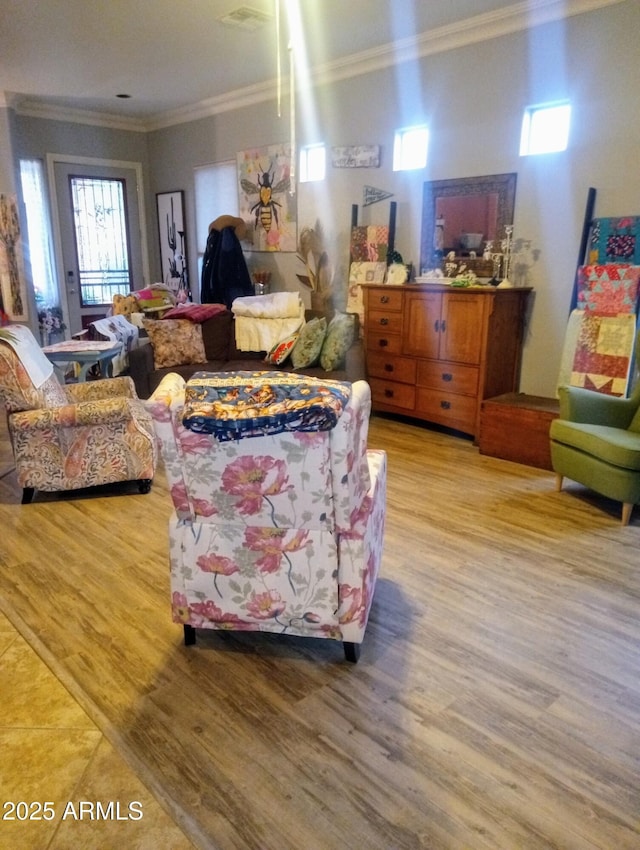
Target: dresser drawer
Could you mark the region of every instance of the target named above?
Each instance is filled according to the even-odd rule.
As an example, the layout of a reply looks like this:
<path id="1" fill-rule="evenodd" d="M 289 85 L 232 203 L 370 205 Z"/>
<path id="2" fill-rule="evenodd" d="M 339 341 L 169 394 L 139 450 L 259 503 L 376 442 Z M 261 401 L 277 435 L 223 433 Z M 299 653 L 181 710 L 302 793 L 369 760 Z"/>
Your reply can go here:
<path id="1" fill-rule="evenodd" d="M 413 411 L 415 404 L 415 389 L 412 385 L 397 383 L 375 378 L 369 380 L 371 390 L 373 407 L 380 409 L 386 407 L 402 408 L 408 411 Z"/>
<path id="2" fill-rule="evenodd" d="M 478 385 L 479 371 L 477 367 L 455 364 L 446 362 L 428 361 L 418 361 L 417 376 L 417 382 L 418 386 L 454 393 L 459 393 L 476 396 L 478 391 Z"/>
<path id="3" fill-rule="evenodd" d="M 367 290 L 367 301 L 369 310 L 384 309 L 385 311 L 398 312 L 402 312 L 403 298 L 403 291 L 391 289 L 385 292 L 377 289 Z"/>
<path id="4" fill-rule="evenodd" d="M 368 313 L 367 320 L 367 332 L 383 332 L 400 334 L 402 330 L 402 313 L 393 313 L 388 311 L 376 310 L 372 310 Z"/>
<path id="5" fill-rule="evenodd" d="M 367 334 L 367 350 L 372 353 L 377 352 L 384 352 L 390 354 L 400 354 L 402 349 L 402 338 L 400 334 L 396 334 L 373 332 Z"/>
<path id="6" fill-rule="evenodd" d="M 416 384 L 416 361 L 408 358 L 393 356 L 382 353 L 367 352 L 366 362 L 368 375 L 393 381 L 412 384 Z"/>
<path id="7" fill-rule="evenodd" d="M 475 397 L 461 395 L 422 388 L 418 388 L 416 398 L 416 411 L 423 415 L 430 421 L 457 430 L 471 434 L 475 434 L 475 428 L 477 408 L 477 401 Z"/>

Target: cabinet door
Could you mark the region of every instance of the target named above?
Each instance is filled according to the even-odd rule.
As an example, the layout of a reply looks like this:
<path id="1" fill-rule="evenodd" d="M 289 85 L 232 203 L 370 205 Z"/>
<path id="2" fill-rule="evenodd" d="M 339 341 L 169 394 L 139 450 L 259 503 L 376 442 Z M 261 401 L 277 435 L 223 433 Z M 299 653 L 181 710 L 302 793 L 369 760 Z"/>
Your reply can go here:
<path id="1" fill-rule="evenodd" d="M 403 353 L 416 356 L 437 359 L 439 355 L 442 300 L 442 293 L 407 293 L 405 297 L 405 317 Z"/>
<path id="2" fill-rule="evenodd" d="M 487 298 L 469 293 L 451 292 L 443 295 L 443 301 L 440 325 L 440 338 L 439 359 L 476 365 L 480 363 L 482 348 L 485 306 L 489 303 Z"/>

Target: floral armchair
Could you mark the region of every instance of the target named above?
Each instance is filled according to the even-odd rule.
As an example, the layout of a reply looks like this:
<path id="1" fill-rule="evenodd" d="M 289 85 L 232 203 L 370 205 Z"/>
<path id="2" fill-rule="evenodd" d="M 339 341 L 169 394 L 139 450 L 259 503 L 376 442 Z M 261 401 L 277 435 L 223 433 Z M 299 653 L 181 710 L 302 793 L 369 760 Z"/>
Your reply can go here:
<path id="1" fill-rule="evenodd" d="M 290 431 L 221 442 L 215 435 L 185 428 L 185 380 L 173 372 L 165 377 L 146 404 L 154 419 L 174 507 L 169 523 L 172 612 L 174 621 L 184 625 L 185 644 L 195 643 L 196 629 L 250 630 L 342 640 L 347 660 L 357 661 L 366 626 L 381 560 L 386 506 L 386 453 L 366 449 L 371 403 L 369 385 L 362 380 L 350 385 L 350 397 L 332 430 Z M 304 382 L 304 376 L 287 376 Z"/>
<path id="2" fill-rule="evenodd" d="M 0 335 L 0 400 L 6 408 L 9 433 L 15 459 L 18 482 L 23 489 L 23 504 L 30 502 L 36 490 L 51 492 L 76 489 L 122 481 L 137 480 L 140 492 L 149 492 L 156 465 L 156 441 L 151 417 L 137 397 L 131 377 L 124 377 L 62 386 L 55 377 L 51 363 L 46 358 L 30 330 L 23 326 L 7 326 Z"/>

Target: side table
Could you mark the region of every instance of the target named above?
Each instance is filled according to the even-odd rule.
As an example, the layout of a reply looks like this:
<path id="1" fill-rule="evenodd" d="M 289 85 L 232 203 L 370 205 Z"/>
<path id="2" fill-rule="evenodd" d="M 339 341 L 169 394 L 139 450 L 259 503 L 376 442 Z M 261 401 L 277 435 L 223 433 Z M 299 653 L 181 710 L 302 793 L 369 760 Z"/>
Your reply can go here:
<path id="1" fill-rule="evenodd" d="M 77 382 L 84 382 L 91 367 L 98 364 L 103 375 L 112 376 L 112 360 L 122 349 L 121 343 L 93 341 L 86 341 L 70 340 L 44 347 L 42 350 L 57 370 L 58 375 L 64 384 L 64 373 L 61 369 L 59 364 L 66 363 L 77 363 L 79 367 Z"/>

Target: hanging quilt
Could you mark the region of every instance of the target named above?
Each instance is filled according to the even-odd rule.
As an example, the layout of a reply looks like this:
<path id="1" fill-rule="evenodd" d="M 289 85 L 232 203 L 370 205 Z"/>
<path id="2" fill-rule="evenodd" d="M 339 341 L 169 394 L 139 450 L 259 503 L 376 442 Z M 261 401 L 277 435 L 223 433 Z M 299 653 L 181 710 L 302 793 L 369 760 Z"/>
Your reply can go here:
<path id="1" fill-rule="evenodd" d="M 561 383 L 615 396 L 627 396 L 630 381 L 636 331 L 636 315 L 632 313 L 617 315 L 599 315 L 576 309 L 570 317 L 569 326 L 571 330 L 567 335 L 560 378 Z"/>
<path id="2" fill-rule="evenodd" d="M 588 254 L 588 260 L 590 264 L 615 263 L 613 262 L 640 264 L 640 216 L 628 216 L 615 218 L 602 218 L 594 219 L 591 230 Z"/>
<path id="3" fill-rule="evenodd" d="M 595 313 L 603 315 L 617 315 L 625 313 L 637 313 L 640 276 L 640 266 L 634 266 L 627 264 L 606 264 L 602 265 L 586 265 L 578 268 L 578 284 L 577 307 L 591 313 Z"/>

